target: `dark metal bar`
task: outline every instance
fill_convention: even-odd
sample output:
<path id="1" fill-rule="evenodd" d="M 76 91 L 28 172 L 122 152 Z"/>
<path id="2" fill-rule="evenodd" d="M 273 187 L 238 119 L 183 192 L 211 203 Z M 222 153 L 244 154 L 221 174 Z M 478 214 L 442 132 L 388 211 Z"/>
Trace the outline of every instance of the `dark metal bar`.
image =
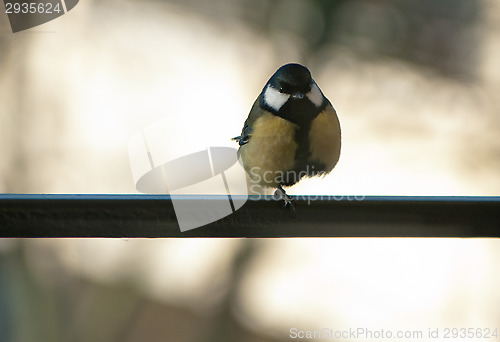
<path id="1" fill-rule="evenodd" d="M 180 232 L 171 198 L 167 195 L 45 195 L 1 194 L 0 199 L 0 237 L 143 237 L 147 238 L 162 237 L 247 237 L 258 238 L 291 237 L 500 237 L 500 197 L 370 197 L 348 198 L 299 196 L 294 198 L 295 211 L 283 207 L 283 203 L 270 197 L 250 197 L 247 203 L 233 214 L 202 227 L 184 232 Z M 208 201 L 227 201 L 226 196 L 186 196 L 182 198 L 202 208 Z"/>

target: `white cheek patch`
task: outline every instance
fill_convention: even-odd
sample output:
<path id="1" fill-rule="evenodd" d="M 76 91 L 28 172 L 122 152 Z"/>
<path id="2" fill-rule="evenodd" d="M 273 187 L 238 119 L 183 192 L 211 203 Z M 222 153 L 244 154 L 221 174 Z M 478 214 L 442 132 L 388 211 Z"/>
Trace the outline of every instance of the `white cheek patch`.
<path id="1" fill-rule="evenodd" d="M 323 103 L 323 95 L 316 84 L 316 83 L 313 82 L 311 89 L 311 91 L 306 95 L 309 99 L 316 107 L 320 107 Z"/>
<path id="2" fill-rule="evenodd" d="M 264 93 L 264 101 L 268 106 L 277 111 L 279 111 L 282 106 L 287 102 L 290 97 L 290 95 L 282 93 L 281 93 L 276 89 L 275 89 L 270 86 L 268 86 Z"/>

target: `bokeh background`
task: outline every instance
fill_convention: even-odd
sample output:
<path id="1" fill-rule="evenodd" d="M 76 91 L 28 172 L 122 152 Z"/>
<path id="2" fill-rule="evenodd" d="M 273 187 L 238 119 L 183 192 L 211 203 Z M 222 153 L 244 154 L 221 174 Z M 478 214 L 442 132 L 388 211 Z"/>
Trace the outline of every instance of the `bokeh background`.
<path id="1" fill-rule="evenodd" d="M 342 158 L 333 173 L 321 181 L 307 180 L 290 189 L 289 194 L 370 195 L 498 195 L 500 191 L 500 96 L 500 3 L 492 0 L 213 0 L 113 1 L 82 0 L 70 13 L 42 26 L 12 35 L 6 15 L 0 16 L 0 193 L 137 193 L 130 170 L 127 146 L 131 137 L 144 128 L 171 117 L 207 127 L 205 136 L 191 136 L 189 131 L 176 131 L 178 143 L 164 148 L 188 153 L 184 142 L 190 139 L 223 140 L 238 135 L 252 103 L 271 74 L 282 64 L 296 61 L 309 67 L 313 76 L 338 111 L 343 131 Z M 499 244 L 497 240 L 419 239 L 194 240 L 46 240 L 0 240 L 0 341 L 290 341 L 289 328 L 308 329 L 370 327 L 374 329 L 500 328 Z"/>

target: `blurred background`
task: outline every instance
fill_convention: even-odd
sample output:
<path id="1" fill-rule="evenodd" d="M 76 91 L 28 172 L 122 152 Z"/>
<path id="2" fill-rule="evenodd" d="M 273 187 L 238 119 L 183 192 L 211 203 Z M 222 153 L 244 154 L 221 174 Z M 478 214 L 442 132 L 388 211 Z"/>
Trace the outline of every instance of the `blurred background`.
<path id="1" fill-rule="evenodd" d="M 307 180 L 290 189 L 289 194 L 370 195 L 498 195 L 500 191 L 500 96 L 500 4 L 492 0 L 214 0 L 82 1 L 70 13 L 34 29 L 12 34 L 6 14 L 0 18 L 0 193 L 137 193 L 130 169 L 127 145 L 134 134 L 169 117 L 208 128 L 203 139 L 236 147 L 229 139 L 238 135 L 251 106 L 269 77 L 281 65 L 293 61 L 306 65 L 339 114 L 343 132 L 343 152 L 338 166 L 325 180 Z M 499 244 L 497 240 L 422 239 L 190 240 L 0 240 L 0 341 L 290 341 L 290 330 L 339 329 L 366 327 L 375 329 L 496 328 L 500 319 Z M 186 141 L 199 138 L 173 128 L 179 143 L 164 148 L 188 154 Z"/>

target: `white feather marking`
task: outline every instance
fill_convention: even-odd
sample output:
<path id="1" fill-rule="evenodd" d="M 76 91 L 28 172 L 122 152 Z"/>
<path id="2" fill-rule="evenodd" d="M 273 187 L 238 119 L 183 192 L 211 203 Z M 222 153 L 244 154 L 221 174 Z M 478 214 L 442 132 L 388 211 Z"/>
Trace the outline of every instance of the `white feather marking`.
<path id="1" fill-rule="evenodd" d="M 307 96 L 312 103 L 317 107 L 320 107 L 323 103 L 323 95 L 318 87 L 314 81 L 311 88 L 311 90 L 307 95 Z"/>
<path id="2" fill-rule="evenodd" d="M 270 86 L 268 86 L 264 93 L 264 101 L 268 106 L 277 111 L 279 111 L 282 106 L 287 102 L 290 97 L 290 95 L 279 92 L 278 90 Z"/>

